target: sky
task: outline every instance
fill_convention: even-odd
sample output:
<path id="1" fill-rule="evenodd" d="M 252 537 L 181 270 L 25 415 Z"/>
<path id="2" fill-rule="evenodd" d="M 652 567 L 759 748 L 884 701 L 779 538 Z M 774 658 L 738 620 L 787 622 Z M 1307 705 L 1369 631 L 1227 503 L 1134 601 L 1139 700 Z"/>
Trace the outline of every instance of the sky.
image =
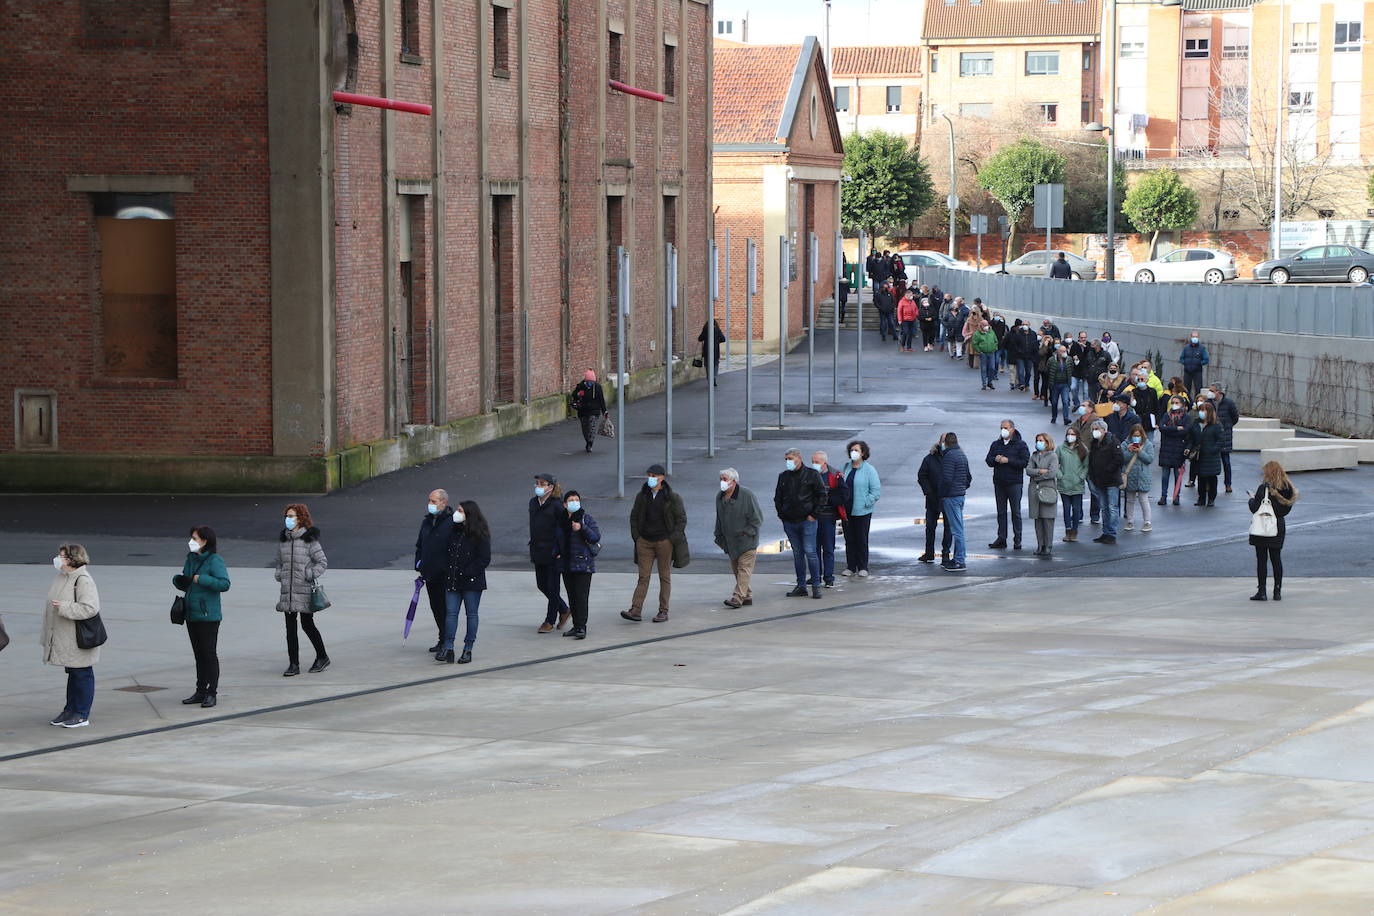
<path id="1" fill-rule="evenodd" d="M 923 7 L 922 0 L 831 0 L 831 45 L 898 44 L 915 45 L 919 43 Z M 824 42 L 825 4 L 822 0 L 715 0 L 716 18 L 741 18 L 747 12 L 749 16 L 749 37 L 751 43 L 798 43 L 809 34 Z M 738 24 L 733 39 L 740 39 Z"/>

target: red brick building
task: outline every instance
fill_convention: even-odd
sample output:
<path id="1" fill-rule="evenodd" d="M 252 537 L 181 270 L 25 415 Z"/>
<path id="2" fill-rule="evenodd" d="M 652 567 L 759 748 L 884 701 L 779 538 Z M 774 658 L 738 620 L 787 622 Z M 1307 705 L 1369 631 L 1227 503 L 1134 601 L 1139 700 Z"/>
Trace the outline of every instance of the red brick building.
<path id="1" fill-rule="evenodd" d="M 0 126 L 10 141 L 0 165 L 0 212 L 8 231 L 0 268 L 0 304 L 6 325 L 0 385 L 0 489 L 325 490 L 563 417 L 563 394 L 587 366 L 614 373 L 614 245 L 625 244 L 633 256 L 634 309 L 627 326 L 631 396 L 662 387 L 664 353 L 692 353 L 707 310 L 711 196 L 711 7 L 702 0 L 325 0 L 317 4 L 247 2 L 228 5 L 175 0 L 67 0 L 8 6 L 1 40 L 11 92 Z M 663 341 L 664 241 L 679 245 L 679 308 L 673 342 Z M 433 105 L 432 117 L 331 102 L 334 89 Z M 635 98 L 607 87 L 608 78 L 667 94 L 664 104 Z"/>

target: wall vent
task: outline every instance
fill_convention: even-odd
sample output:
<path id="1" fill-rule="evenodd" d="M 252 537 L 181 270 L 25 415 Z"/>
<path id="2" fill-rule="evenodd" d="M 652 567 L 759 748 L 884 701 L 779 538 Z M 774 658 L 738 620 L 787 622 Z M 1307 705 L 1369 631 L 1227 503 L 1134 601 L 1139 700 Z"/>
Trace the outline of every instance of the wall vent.
<path id="1" fill-rule="evenodd" d="M 16 424 L 16 450 L 53 450 L 57 448 L 56 392 L 18 389 L 15 394 Z"/>

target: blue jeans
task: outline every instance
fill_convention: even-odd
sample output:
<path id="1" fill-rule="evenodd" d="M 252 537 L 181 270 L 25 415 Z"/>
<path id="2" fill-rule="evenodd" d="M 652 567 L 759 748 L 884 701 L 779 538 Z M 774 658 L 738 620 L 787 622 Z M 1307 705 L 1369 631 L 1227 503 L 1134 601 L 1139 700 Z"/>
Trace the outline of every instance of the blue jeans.
<path id="1" fill-rule="evenodd" d="M 64 669 L 68 676 L 65 712 L 88 718 L 92 707 L 95 689 L 95 680 L 93 666 L 76 668 L 68 667 Z"/>
<path id="2" fill-rule="evenodd" d="M 1070 395 L 1075 405 L 1082 403 L 1086 396 L 1087 386 L 1087 380 L 1075 377 L 1070 381 Z"/>
<path id="3" fill-rule="evenodd" d="M 1184 474 L 1182 466 L 1177 468 L 1161 467 L 1161 486 L 1160 499 L 1167 499 L 1170 495 L 1170 482 L 1173 481 L 1173 488 L 1172 499 L 1178 499 L 1180 490 L 1184 481 Z"/>
<path id="4" fill-rule="evenodd" d="M 454 649 L 460 608 L 466 605 L 466 629 L 463 645 L 465 650 L 470 650 L 475 642 L 479 621 L 479 607 L 482 593 L 479 589 L 467 591 L 446 591 L 446 622 L 442 645 L 443 650 Z"/>
<path id="5" fill-rule="evenodd" d="M 837 519 L 833 517 L 820 517 L 817 522 L 817 531 L 816 535 L 817 551 L 820 567 L 821 577 L 826 584 L 834 582 L 835 551 L 837 528 Z"/>
<path id="6" fill-rule="evenodd" d="M 1075 531 L 1080 527 L 1083 516 L 1083 494 L 1060 494 L 1063 507 L 1064 525 L 1066 532 Z"/>
<path id="7" fill-rule="evenodd" d="M 1017 383 L 1020 387 L 1025 388 L 1031 384 L 1032 378 L 1032 374 L 1033 360 L 1029 358 L 1018 358 L 1016 361 L 1017 377 Z"/>
<path id="8" fill-rule="evenodd" d="M 1051 386 L 1049 402 L 1052 413 L 1052 423 L 1056 421 L 1062 407 L 1062 417 L 1067 421 L 1071 418 L 1072 408 L 1069 384 L 1056 384 Z"/>
<path id="9" fill-rule="evenodd" d="M 942 498 L 942 510 L 947 530 L 951 535 L 951 559 L 955 562 L 963 565 L 966 561 L 966 548 L 963 515 L 965 496 Z"/>
<path id="10" fill-rule="evenodd" d="M 982 384 L 986 386 L 990 386 L 997 380 L 997 365 L 995 352 L 994 353 L 979 354 L 979 360 Z"/>
<path id="11" fill-rule="evenodd" d="M 1004 368 L 1008 365 L 1008 352 L 1004 349 L 998 349 L 995 354 L 997 358 L 997 364 L 999 369 Z"/>
<path id="12" fill-rule="evenodd" d="M 880 337 L 885 338 L 889 334 L 893 339 L 897 338 L 898 334 L 894 313 L 889 313 L 879 312 L 879 323 Z"/>
<path id="13" fill-rule="evenodd" d="M 910 348 L 914 337 L 916 323 L 913 321 L 902 321 L 901 326 L 900 343 L 903 348 Z"/>
<path id="14" fill-rule="evenodd" d="M 817 549 L 817 521 L 788 522 L 784 521 L 783 528 L 792 548 L 797 586 L 802 587 L 808 584 L 813 588 L 820 588 L 820 567 Z M 810 577 L 808 582 L 807 578 L 808 572 Z"/>
<path id="15" fill-rule="evenodd" d="M 1103 535 L 1115 538 L 1117 534 L 1117 524 L 1119 516 L 1119 503 L 1120 487 L 1099 487 L 1089 481 L 1088 485 L 1092 495 L 1098 501 Z"/>

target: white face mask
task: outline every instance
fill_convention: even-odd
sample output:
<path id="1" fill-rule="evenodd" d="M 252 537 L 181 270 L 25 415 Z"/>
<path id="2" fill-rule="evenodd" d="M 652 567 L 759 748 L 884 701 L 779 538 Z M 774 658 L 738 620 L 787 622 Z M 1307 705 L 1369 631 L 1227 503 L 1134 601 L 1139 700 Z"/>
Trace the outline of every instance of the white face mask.
<path id="1" fill-rule="evenodd" d="M 1098 429 L 1093 429 L 1091 434 L 1094 439 L 1100 439 L 1102 435 L 1102 431 Z"/>
<path id="2" fill-rule="evenodd" d="M 458 510 L 455 510 L 453 515 L 454 523 L 461 523 L 464 521 L 465 517 L 464 513 Z"/>
<path id="3" fill-rule="evenodd" d="M 720 480 L 720 488 L 723 493 L 729 490 L 733 482 L 728 480 Z"/>
<path id="4" fill-rule="evenodd" d="M 850 450 L 849 456 L 851 460 L 856 462 L 862 460 L 862 455 L 861 451 L 857 450 Z"/>
<path id="5" fill-rule="evenodd" d="M 196 553 L 201 550 L 201 545 L 194 538 L 187 541 L 189 552 Z"/>
<path id="6" fill-rule="evenodd" d="M 1010 438 L 1011 434 L 1011 430 L 1004 428 L 1000 430 L 1000 435 L 1002 439 L 1006 440 Z"/>
<path id="7" fill-rule="evenodd" d="M 1170 410 L 1173 412 L 1177 412 L 1182 410 L 1182 405 L 1178 403 L 1172 403 L 1170 406 Z"/>
<path id="8" fill-rule="evenodd" d="M 1077 442 L 1078 437 L 1074 434 L 1070 434 L 1066 437 L 1066 441 L 1071 444 L 1073 444 Z"/>
<path id="9" fill-rule="evenodd" d="M 64 560 L 61 556 L 57 556 L 52 559 L 55 570 L 61 571 L 64 567 Z"/>

